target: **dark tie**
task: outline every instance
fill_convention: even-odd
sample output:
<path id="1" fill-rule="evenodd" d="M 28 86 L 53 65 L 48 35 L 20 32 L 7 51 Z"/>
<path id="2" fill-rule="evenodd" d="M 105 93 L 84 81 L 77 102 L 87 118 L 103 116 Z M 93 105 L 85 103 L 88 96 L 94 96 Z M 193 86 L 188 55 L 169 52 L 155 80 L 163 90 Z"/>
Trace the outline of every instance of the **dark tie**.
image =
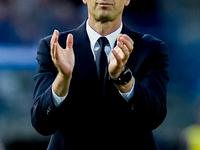
<path id="1" fill-rule="evenodd" d="M 100 47 L 97 53 L 96 62 L 97 68 L 97 72 L 101 83 L 104 84 L 104 80 L 107 72 L 108 66 L 107 56 L 106 55 L 104 50 L 106 45 L 108 44 L 108 41 L 106 37 L 100 37 L 98 40 Z"/>

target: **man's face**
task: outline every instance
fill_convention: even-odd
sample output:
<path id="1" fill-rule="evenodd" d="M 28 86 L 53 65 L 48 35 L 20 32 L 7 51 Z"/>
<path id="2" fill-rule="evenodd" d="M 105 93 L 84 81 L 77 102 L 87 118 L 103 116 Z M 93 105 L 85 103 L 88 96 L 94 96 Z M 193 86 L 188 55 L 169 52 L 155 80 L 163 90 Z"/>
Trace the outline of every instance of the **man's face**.
<path id="1" fill-rule="evenodd" d="M 130 2 L 130 0 L 83 0 L 84 4 L 87 4 L 89 15 L 89 17 L 91 17 L 97 21 L 105 22 L 112 21 L 117 20 L 115 19 L 121 18 L 123 11 L 124 7 L 128 5 Z"/>

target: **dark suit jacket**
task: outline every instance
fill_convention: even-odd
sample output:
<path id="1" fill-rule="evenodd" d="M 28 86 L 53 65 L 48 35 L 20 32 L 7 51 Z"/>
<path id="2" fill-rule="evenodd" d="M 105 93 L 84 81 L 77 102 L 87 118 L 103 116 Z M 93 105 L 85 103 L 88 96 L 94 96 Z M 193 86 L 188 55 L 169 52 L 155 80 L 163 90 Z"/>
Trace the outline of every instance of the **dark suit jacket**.
<path id="1" fill-rule="evenodd" d="M 40 45 L 37 53 L 38 67 L 37 73 L 34 78 L 35 82 L 34 101 L 35 102 L 31 110 L 32 124 L 37 131 L 43 135 L 52 135 L 48 150 L 63 150 L 67 149 L 76 150 L 84 149 L 89 150 L 110 150 L 114 149 L 129 150 L 127 149 L 141 150 L 146 149 L 151 150 L 158 149 L 151 130 L 157 128 L 163 121 L 166 115 L 166 91 L 168 79 L 167 71 L 168 65 L 168 51 L 165 43 L 149 35 L 132 32 L 125 24 L 121 33 L 126 34 L 132 38 L 135 44 L 134 49 L 127 63 L 133 74 L 136 79 L 134 90 L 134 95 L 128 103 L 122 97 L 114 84 L 107 77 L 104 91 L 101 90 L 93 57 L 90 46 L 89 39 L 86 32 L 86 24 L 85 22 L 76 29 L 60 33 L 59 40 L 60 45 L 64 48 L 66 47 L 66 38 L 69 33 L 74 34 L 74 42 L 75 64 L 68 96 L 59 107 L 55 107 L 52 99 L 52 95 L 51 91 L 52 83 L 57 75 L 57 71 L 51 59 L 50 52 L 50 42 L 51 36 L 45 38 L 40 41 Z"/>

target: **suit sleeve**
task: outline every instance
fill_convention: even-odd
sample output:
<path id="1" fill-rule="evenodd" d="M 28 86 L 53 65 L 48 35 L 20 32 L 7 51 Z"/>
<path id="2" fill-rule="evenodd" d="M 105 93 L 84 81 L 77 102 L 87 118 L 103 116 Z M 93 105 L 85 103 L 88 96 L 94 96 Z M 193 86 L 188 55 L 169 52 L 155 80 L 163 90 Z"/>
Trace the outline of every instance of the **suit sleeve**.
<path id="1" fill-rule="evenodd" d="M 140 66 L 139 70 L 135 73 L 133 74 L 136 80 L 135 83 L 134 90 L 134 94 L 132 98 L 131 98 L 129 102 L 134 119 L 139 123 L 139 125 L 144 127 L 144 128 L 152 130 L 156 128 L 162 123 L 165 118 L 167 110 L 166 107 L 166 100 L 167 84 L 169 80 L 167 73 L 167 69 L 169 64 L 168 55 L 168 50 L 166 44 L 163 42 L 157 42 L 156 47 L 154 44 L 153 48 L 154 47 L 152 51 L 145 59 L 140 65 Z"/>
<path id="2" fill-rule="evenodd" d="M 59 119 L 57 114 L 59 113 L 59 109 L 54 105 L 52 97 L 52 84 L 57 74 L 57 71 L 52 61 L 51 60 L 49 43 L 50 41 L 50 37 L 40 41 L 39 48 L 37 52 L 37 58 L 38 64 L 37 73 L 35 77 L 34 78 L 35 82 L 34 97 L 34 103 L 31 110 L 31 119 L 33 127 L 41 134 L 44 135 L 50 135 L 56 132 L 58 128 L 57 123 L 58 125 Z"/>

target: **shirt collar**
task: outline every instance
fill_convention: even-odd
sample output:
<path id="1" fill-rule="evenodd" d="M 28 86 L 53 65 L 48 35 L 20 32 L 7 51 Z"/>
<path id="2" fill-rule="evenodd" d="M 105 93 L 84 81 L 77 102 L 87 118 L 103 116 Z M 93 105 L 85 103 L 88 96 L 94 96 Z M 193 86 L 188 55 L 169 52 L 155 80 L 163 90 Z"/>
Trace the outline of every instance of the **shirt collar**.
<path id="1" fill-rule="evenodd" d="M 97 40 L 102 36 L 98 33 L 91 27 L 90 26 L 88 22 L 88 19 L 86 25 L 86 30 L 90 41 L 91 47 L 91 49 L 94 49 L 94 47 L 97 41 Z M 120 27 L 115 31 L 106 36 L 105 36 L 108 40 L 111 47 L 111 49 L 113 49 L 115 45 L 115 43 L 119 34 L 120 34 L 122 30 L 123 24 L 121 23 Z"/>

